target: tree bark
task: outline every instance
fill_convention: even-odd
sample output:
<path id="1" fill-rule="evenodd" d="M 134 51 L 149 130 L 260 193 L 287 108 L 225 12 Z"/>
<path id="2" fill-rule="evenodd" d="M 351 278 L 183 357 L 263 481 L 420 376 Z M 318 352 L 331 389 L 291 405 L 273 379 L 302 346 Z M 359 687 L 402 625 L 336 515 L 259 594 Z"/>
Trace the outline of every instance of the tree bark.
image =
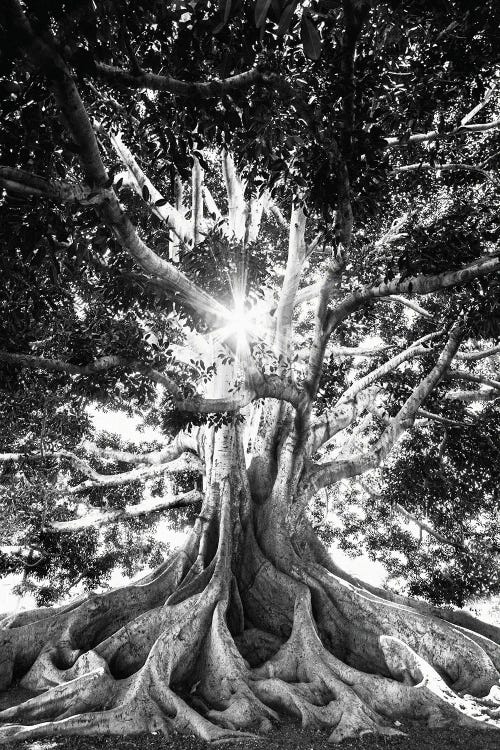
<path id="1" fill-rule="evenodd" d="M 306 524 L 299 531 L 290 524 L 304 462 L 287 404 L 277 418 L 267 401 L 257 418 L 210 429 L 199 443 L 207 480 L 204 502 L 195 524 L 183 547 L 141 582 L 60 607 L 19 613 L 1 620 L 3 646 L 0 678 L 4 690 L 14 683 L 37 693 L 32 699 L 0 713 L 2 740 L 64 734 L 134 733 L 173 729 L 192 732 L 209 742 L 266 730 L 285 713 L 299 718 L 303 725 L 327 729 L 333 742 L 366 732 L 396 733 L 395 720 L 415 717 L 433 726 L 449 723 L 499 728 L 500 629 L 453 612 L 447 612 L 364 585 L 339 570 Z"/>

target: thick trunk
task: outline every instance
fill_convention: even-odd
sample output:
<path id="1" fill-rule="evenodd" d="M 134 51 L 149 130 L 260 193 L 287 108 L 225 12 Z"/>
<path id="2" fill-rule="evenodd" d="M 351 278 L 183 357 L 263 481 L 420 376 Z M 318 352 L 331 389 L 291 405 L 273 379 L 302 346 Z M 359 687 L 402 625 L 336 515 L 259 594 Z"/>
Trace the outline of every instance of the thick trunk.
<path id="1" fill-rule="evenodd" d="M 284 713 L 299 717 L 303 724 L 326 728 L 334 742 L 367 731 L 393 733 L 395 719 L 418 718 L 434 726 L 449 722 L 500 728 L 500 629 L 491 627 L 486 631 L 472 617 L 460 628 L 458 614 L 440 613 L 428 606 L 362 585 L 337 568 L 305 522 L 293 535 L 288 524 L 300 470 L 300 451 L 294 442 L 286 410 L 271 404 L 259 416 L 247 459 L 241 426 L 229 425 L 212 432 L 205 444 L 207 488 L 205 502 L 184 548 L 139 583 L 55 609 L 36 610 L 3 619 L 1 677 L 4 690 L 14 682 L 37 693 L 28 701 L 0 713 L 0 738 L 7 739 L 61 734 L 128 733 L 174 728 L 211 740 L 265 730 Z"/>

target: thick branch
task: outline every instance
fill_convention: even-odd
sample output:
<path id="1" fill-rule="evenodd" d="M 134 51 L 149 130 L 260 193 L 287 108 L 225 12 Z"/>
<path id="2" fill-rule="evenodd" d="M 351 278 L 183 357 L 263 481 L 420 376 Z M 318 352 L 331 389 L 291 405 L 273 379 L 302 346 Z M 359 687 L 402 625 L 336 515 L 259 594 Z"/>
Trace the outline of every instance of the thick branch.
<path id="1" fill-rule="evenodd" d="M 459 269 L 434 275 L 424 275 L 402 279 L 398 276 L 392 281 L 375 286 L 366 286 L 348 295 L 335 309 L 330 312 L 327 328 L 328 335 L 354 311 L 370 300 L 381 299 L 402 293 L 423 294 L 428 294 L 436 291 L 465 283 L 472 279 L 500 272 L 500 258 L 497 254 L 483 257 Z"/>
<path id="2" fill-rule="evenodd" d="M 492 401 L 500 398 L 500 394 L 497 388 L 491 388 L 474 391 L 460 390 L 447 392 L 444 397 L 448 400 L 458 400 L 466 402 L 485 401 Z"/>
<path id="3" fill-rule="evenodd" d="M 190 224 L 179 211 L 168 202 L 145 175 L 132 154 L 123 141 L 120 134 L 108 134 L 114 149 L 126 168 L 131 177 L 132 184 L 138 195 L 144 198 L 147 190 L 147 203 L 153 213 L 168 226 L 181 242 L 192 245 L 193 239 L 193 233 Z M 102 130 L 102 126 L 97 126 L 98 131 Z"/>
<path id="4" fill-rule="evenodd" d="M 88 507 L 84 515 L 72 520 L 52 522 L 49 527 L 54 530 L 66 533 L 81 531 L 90 528 L 95 528 L 152 514 L 152 513 L 184 507 L 201 502 L 203 498 L 203 493 L 193 490 L 188 492 L 168 497 L 146 499 L 135 505 L 128 505 L 121 509 L 106 510 Z"/>
<path id="5" fill-rule="evenodd" d="M 243 90 L 255 84 L 268 85 L 276 85 L 281 79 L 274 74 L 266 74 L 256 68 L 232 76 L 225 79 L 202 82 L 187 82 L 179 80 L 167 75 L 160 75 L 143 71 L 135 73 L 113 66 L 102 63 L 96 63 L 95 71 L 98 76 L 113 86 L 120 88 L 148 89 L 167 92 L 184 97 L 199 96 L 205 98 L 218 98 L 224 95 Z"/>
<path id="6" fill-rule="evenodd" d="M 500 381 L 494 380 L 481 375 L 477 375 L 466 371 L 453 369 L 449 371 L 445 376 L 447 380 L 455 379 L 476 383 L 487 386 L 492 389 L 500 390 Z"/>
<path id="7" fill-rule="evenodd" d="M 294 302 L 301 276 L 302 268 L 305 258 L 305 244 L 304 237 L 305 233 L 306 217 L 301 207 L 293 207 L 290 221 L 287 263 L 276 313 L 276 334 L 275 343 L 277 354 L 287 355 L 292 323 Z"/>
<path id="8" fill-rule="evenodd" d="M 329 411 L 311 425 L 307 448 L 307 454 L 312 455 L 325 443 L 338 433 L 351 425 L 368 406 L 376 401 L 378 394 L 378 389 L 366 389 L 366 390 L 353 396 L 348 399 L 342 399 L 337 403 L 333 409 Z"/>
<path id="9" fill-rule="evenodd" d="M 69 203 L 78 203 L 82 205 L 96 205 L 100 203 L 106 198 L 108 191 L 104 189 L 99 191 L 91 191 L 88 187 L 58 180 L 48 180 L 42 177 L 23 170 L 0 166 L 0 186 L 9 192 L 13 192 L 22 195 L 29 195 L 45 197 L 58 202 Z"/>
<path id="10" fill-rule="evenodd" d="M 177 385 L 167 376 L 137 360 L 131 360 L 115 355 L 104 356 L 86 365 L 78 365 L 58 359 L 53 359 L 31 355 L 0 351 L 0 362 L 35 370 L 42 370 L 52 372 L 61 372 L 70 375 L 90 376 L 100 374 L 118 368 L 127 372 L 137 372 L 165 387 L 168 392 L 177 397 L 180 391 Z"/>
<path id="11" fill-rule="evenodd" d="M 92 189 L 104 189 L 108 182 L 108 176 L 102 161 L 94 131 L 70 71 L 56 50 L 48 43 L 34 34 L 18 0 L 8 0 L 10 31 L 17 36 L 32 64 L 46 75 L 70 135 L 77 146 L 86 181 Z M 100 214 L 124 248 L 147 273 L 162 280 L 166 289 L 190 307 L 210 319 L 218 316 L 223 318 L 230 314 L 218 302 L 192 282 L 172 265 L 150 249 L 138 235 L 135 228 L 119 203 L 114 191 L 110 190 L 109 194 L 100 207 Z"/>
<path id="12" fill-rule="evenodd" d="M 470 361 L 474 361 L 490 357 L 500 352 L 500 345 L 483 350 L 475 350 L 460 352 L 457 353 L 456 358 L 461 360 Z"/>

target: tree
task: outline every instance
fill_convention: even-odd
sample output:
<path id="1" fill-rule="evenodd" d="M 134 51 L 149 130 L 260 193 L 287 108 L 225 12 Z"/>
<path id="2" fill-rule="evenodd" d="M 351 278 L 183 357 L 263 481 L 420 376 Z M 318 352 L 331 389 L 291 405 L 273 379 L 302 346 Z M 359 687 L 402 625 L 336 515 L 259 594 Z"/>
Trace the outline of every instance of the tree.
<path id="1" fill-rule="evenodd" d="M 223 16 L 210 2 L 168 8 L 162 3 L 26 3 L 10 0 L 3 6 L 4 91 L 2 186 L 5 190 L 5 300 L 14 307 L 3 333 L 4 391 L 29 393 L 44 420 L 54 419 L 49 445 L 16 407 L 9 412 L 15 447 L 1 456 L 15 475 L 19 460 L 45 471 L 42 510 L 64 515 L 43 523 L 83 525 L 68 518 L 72 498 L 90 493 L 187 468 L 205 476 L 202 504 L 187 543 L 140 582 L 55 609 L 44 608 L 3 618 L 2 686 L 15 682 L 43 694 L 0 713 L 2 738 L 42 736 L 53 733 L 132 733 L 172 727 L 215 741 L 245 730 L 264 731 L 283 711 L 330 730 L 332 742 L 368 731 L 394 734 L 393 720 L 403 717 L 497 728 L 500 631 L 460 611 L 445 610 L 357 582 L 338 568 L 314 533 L 307 510 L 317 493 L 345 480 L 362 478 L 382 465 L 432 397 L 437 401 L 430 419 L 447 419 L 447 400 L 496 401 L 500 386 L 485 368 L 498 332 L 498 256 L 493 225 L 495 104 L 491 58 L 495 26 L 492 5 L 482 5 L 472 17 L 461 3 L 430 8 L 425 4 L 320 3 L 312 9 L 281 3 L 226 3 Z M 165 446 L 143 453 L 86 444 L 85 404 L 91 399 L 142 410 L 173 434 Z M 337 360 L 365 353 L 374 324 L 385 337 L 381 363 L 349 383 L 353 368 Z M 140 495 L 125 509 L 88 510 L 92 524 L 107 524 L 142 507 Z M 401 394 L 377 385 L 408 362 Z M 200 500 L 199 488 L 162 500 L 165 506 Z M 55 395 L 56 409 L 39 403 L 42 392 Z M 189 177 L 191 210 L 185 214 L 183 193 Z M 209 172 L 215 160 L 221 164 L 222 181 Z M 357 443 L 369 419 L 371 440 Z M 471 387 L 450 391 L 448 378 Z M 400 313 L 408 307 L 416 315 L 412 323 Z M 110 471 L 98 467 L 111 458 Z"/>

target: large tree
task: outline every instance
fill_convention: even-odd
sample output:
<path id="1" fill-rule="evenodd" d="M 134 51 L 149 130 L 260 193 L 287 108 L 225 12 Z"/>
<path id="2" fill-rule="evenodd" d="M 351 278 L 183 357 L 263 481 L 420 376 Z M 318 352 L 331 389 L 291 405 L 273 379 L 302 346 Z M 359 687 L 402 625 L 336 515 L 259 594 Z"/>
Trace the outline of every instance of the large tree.
<path id="1" fill-rule="evenodd" d="M 298 2 L 213 3 L 39 2 L 5 1 L 2 8 L 2 167 L 3 301 L 11 310 L 2 327 L 3 391 L 21 399 L 16 406 L 5 400 L 2 460 L 9 469 L 7 481 L 37 501 L 44 531 L 95 527 L 153 510 L 202 502 L 184 546 L 140 582 L 62 606 L 18 613 L 3 619 L 0 683 L 6 690 L 13 682 L 41 694 L 0 713 L 2 739 L 65 733 L 132 733 L 170 727 L 216 741 L 244 730 L 264 731 L 284 712 L 331 731 L 332 742 L 367 731 L 393 733 L 396 718 L 419 718 L 434 726 L 448 722 L 499 729 L 500 630 L 460 611 L 444 610 L 356 581 L 336 566 L 315 534 L 307 509 L 321 491 L 376 471 L 418 421 L 456 422 L 456 403 L 496 401 L 500 384 L 488 369 L 497 350 L 499 257 L 494 244 L 496 93 L 491 62 L 496 28 L 493 5 L 481 3 L 471 15 L 464 4 L 324 2 L 303 9 Z M 88 443 L 88 400 L 143 411 L 172 438 L 147 453 Z M 130 503 L 97 508 L 114 488 L 182 472 L 203 476 L 203 484 L 155 499 L 137 493 Z M 75 498 L 87 498 L 89 514 L 71 518 Z M 352 366 L 359 356 L 369 363 L 361 373 Z M 390 380 L 402 365 L 406 377 Z"/>

